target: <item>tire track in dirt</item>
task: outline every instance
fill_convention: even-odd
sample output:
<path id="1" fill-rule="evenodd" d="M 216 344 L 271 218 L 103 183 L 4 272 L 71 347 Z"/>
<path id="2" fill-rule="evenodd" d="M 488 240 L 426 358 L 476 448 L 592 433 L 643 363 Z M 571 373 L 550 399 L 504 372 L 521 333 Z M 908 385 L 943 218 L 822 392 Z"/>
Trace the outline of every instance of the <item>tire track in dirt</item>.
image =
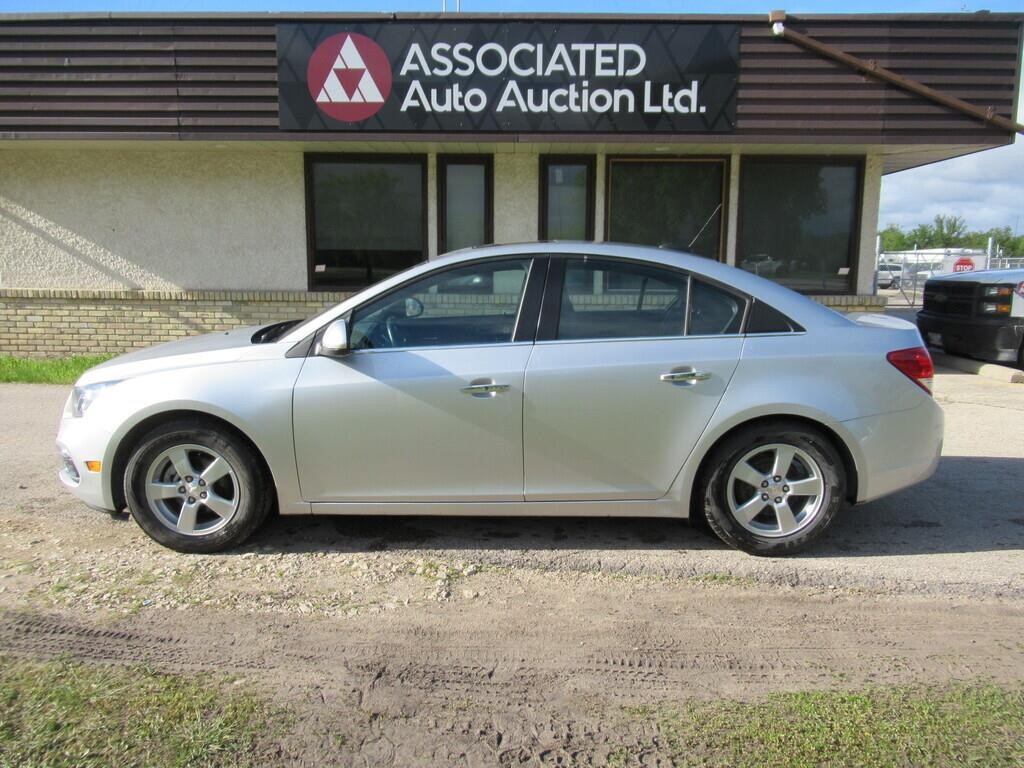
<path id="1" fill-rule="evenodd" d="M 700 621 L 658 621 L 658 600 L 635 608 L 629 623 L 579 609 L 559 627 L 541 627 L 521 610 L 509 625 L 496 626 L 490 609 L 482 605 L 408 608 L 403 619 L 390 614 L 369 615 L 352 620 L 297 619 L 206 610 L 156 611 L 115 620 L 68 612 L 0 614 L 0 652 L 46 657 L 63 655 L 105 663 L 151 663 L 169 669 L 276 672 L 284 681 L 330 683 L 365 691 L 386 712 L 390 699 L 414 696 L 423 703 L 444 702 L 458 695 L 485 707 L 589 694 L 620 703 L 741 690 L 752 696 L 773 690 L 823 685 L 837 679 L 867 682 L 927 678 L 946 679 L 980 676 L 1024 677 L 1024 613 L 1013 606 L 960 606 L 953 609 L 921 603 L 846 600 L 817 602 L 816 611 L 795 610 L 792 601 L 782 596 L 732 596 L 724 591 L 717 621 L 707 620 L 706 595 L 678 595 L 674 601 L 688 604 Z M 585 596 L 588 603 L 608 600 L 597 591 Z"/>
<path id="2" fill-rule="evenodd" d="M 698 698 L 755 698 L 769 692 L 895 682 L 937 682 L 985 678 L 1014 683 L 1024 679 L 1024 613 L 1017 604 L 974 605 L 875 599 L 802 597 L 765 590 L 705 590 L 686 592 L 650 585 L 642 600 L 631 600 L 628 616 L 616 616 L 606 608 L 630 600 L 630 590 L 613 581 L 575 592 L 571 605 L 558 605 L 559 584 L 539 585 L 523 598 L 561 609 L 561 621 L 546 622 L 524 604 L 496 607 L 479 602 L 408 607 L 402 612 L 358 616 L 351 620 L 298 618 L 205 609 L 153 610 L 117 619 L 72 611 L 40 613 L 0 612 L 0 653 L 39 658 L 66 656 L 95 663 L 150 664 L 161 670 L 238 676 L 299 713 L 293 731 L 278 741 L 267 761 L 287 765 L 359 764 L 386 766 L 425 765 L 603 765 L 615 754 L 629 753 L 634 765 L 663 761 L 664 735 L 653 720 L 627 716 L 624 707 Z"/>

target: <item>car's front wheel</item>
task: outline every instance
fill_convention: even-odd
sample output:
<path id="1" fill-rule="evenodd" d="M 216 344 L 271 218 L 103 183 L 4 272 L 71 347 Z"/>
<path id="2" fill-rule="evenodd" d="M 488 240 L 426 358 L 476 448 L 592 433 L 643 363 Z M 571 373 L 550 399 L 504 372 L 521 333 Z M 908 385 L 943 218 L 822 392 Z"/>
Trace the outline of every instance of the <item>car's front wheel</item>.
<path id="1" fill-rule="evenodd" d="M 842 461 L 830 440 L 818 431 L 799 423 L 767 422 L 743 429 L 727 438 L 714 451 L 700 487 L 705 516 L 711 528 L 727 544 L 751 554 L 773 556 L 795 553 L 807 547 L 825 531 L 842 505 L 846 479 Z"/>
<path id="2" fill-rule="evenodd" d="M 181 420 L 159 426 L 143 437 L 129 459 L 125 475 L 125 494 L 132 516 L 148 535 L 165 546 L 185 553 L 209 553 L 239 545 L 255 531 L 264 520 L 272 504 L 273 495 L 261 462 L 253 449 L 244 441 L 225 431 L 199 421 Z"/>

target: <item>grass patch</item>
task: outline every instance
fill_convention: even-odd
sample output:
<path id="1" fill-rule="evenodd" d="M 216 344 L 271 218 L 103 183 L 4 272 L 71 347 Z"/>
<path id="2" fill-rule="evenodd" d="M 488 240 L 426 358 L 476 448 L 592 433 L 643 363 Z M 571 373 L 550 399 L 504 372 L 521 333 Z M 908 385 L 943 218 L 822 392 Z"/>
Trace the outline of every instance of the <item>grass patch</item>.
<path id="1" fill-rule="evenodd" d="M 754 704 L 724 701 L 626 710 L 633 716 L 657 724 L 661 741 L 674 766 L 817 768 L 821 766 L 946 766 L 975 765 L 989 768 L 1024 765 L 1024 689 L 960 684 L 940 687 L 887 687 L 855 692 L 826 691 L 772 695 Z"/>
<path id="2" fill-rule="evenodd" d="M 36 663 L 0 657 L 0 766 L 34 767 L 139 765 L 152 766 L 259 766 L 258 739 L 275 730 L 277 716 L 249 692 L 224 692 L 217 684 L 199 678 L 161 674 L 145 668 L 96 666 L 66 661 Z"/>
<path id="3" fill-rule="evenodd" d="M 28 383 L 73 384 L 84 371 L 107 360 L 111 359 L 112 355 L 103 355 L 99 356 L 75 356 L 57 359 L 42 359 L 20 358 L 9 356 L 0 356 L 0 383 Z"/>

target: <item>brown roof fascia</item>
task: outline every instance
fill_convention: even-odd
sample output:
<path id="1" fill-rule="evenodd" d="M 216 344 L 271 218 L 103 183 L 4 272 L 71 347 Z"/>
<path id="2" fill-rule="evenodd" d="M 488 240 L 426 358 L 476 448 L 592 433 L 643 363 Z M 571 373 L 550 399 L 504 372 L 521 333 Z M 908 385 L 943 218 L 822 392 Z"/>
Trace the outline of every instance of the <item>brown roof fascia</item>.
<path id="1" fill-rule="evenodd" d="M 917 81 L 880 66 L 875 62 L 856 57 L 785 26 L 786 12 L 779 10 L 769 13 L 769 21 L 774 35 L 821 56 L 838 62 L 866 75 L 877 79 L 1009 132 L 1024 134 L 1024 125 L 997 114 L 993 107 L 983 108 L 936 90 Z"/>

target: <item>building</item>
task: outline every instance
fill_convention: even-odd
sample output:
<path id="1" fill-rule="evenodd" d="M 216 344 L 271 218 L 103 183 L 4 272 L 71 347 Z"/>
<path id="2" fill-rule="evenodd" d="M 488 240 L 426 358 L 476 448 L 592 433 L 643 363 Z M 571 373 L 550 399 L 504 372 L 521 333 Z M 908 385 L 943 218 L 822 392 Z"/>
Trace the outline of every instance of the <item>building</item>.
<path id="1" fill-rule="evenodd" d="M 1013 142 L 1024 14 L 761 16 L 185 15 L 50 15 L 0 16 L 0 353 L 39 355 L 116 350 L 219 327 L 308 314 L 359 287 L 439 252 L 480 243 L 576 238 L 666 244 L 758 272 L 842 309 L 880 307 L 873 283 L 881 175 Z"/>

